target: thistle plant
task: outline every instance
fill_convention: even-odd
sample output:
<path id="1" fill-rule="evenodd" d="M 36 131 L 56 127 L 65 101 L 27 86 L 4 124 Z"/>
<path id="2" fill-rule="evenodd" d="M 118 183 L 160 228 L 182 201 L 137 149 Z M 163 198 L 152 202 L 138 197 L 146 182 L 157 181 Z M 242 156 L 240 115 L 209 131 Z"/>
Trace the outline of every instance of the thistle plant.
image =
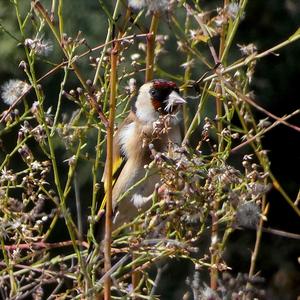
<path id="1" fill-rule="evenodd" d="M 77 34 L 71 35 L 67 30 L 66 22 L 73 12 L 66 9 L 66 1 L 32 1 L 25 4 L 18 0 L 13 0 L 5 4 L 19 27 L 16 35 L 0 23 L 5 38 L 14 38 L 16 49 L 22 50 L 22 58 L 13 62 L 19 68 L 20 78 L 3 81 L 1 89 L 2 106 L 0 132 L 0 237 L 1 244 L 0 291 L 2 299 L 24 299 L 29 295 L 37 299 L 160 299 L 162 275 L 174 259 L 189 263 L 193 267 L 182 283 L 185 299 L 265 299 L 264 279 L 257 275 L 258 270 L 256 265 L 263 231 L 299 239 L 297 235 L 265 228 L 269 206 L 268 192 L 273 188 L 278 191 L 296 215 L 300 216 L 298 204 L 285 191 L 272 172 L 268 152 L 262 145 L 262 138 L 275 127 L 281 125 L 300 131 L 289 119 L 299 114 L 300 109 L 280 117 L 265 109 L 263 99 L 257 100 L 250 86 L 259 60 L 297 41 L 300 37 L 299 28 L 282 42 L 276 43 L 270 49 L 262 50 L 252 43 L 245 45 L 235 40 L 240 24 L 247 15 L 247 0 L 217 2 L 213 9 L 206 8 L 206 4 L 199 1 L 160 1 L 136 0 L 97 1 L 97 9 L 107 17 L 99 25 L 105 28 L 106 32 L 91 42 L 75 23 Z M 152 205 L 146 212 L 142 212 L 131 222 L 112 232 L 113 136 L 118 125 L 130 111 L 130 103 L 140 84 L 157 77 L 176 81 L 188 103 L 182 114 L 184 128 L 182 145 L 170 147 L 170 151 L 161 153 L 151 144 L 152 162 L 145 166 L 147 176 L 133 186 L 140 185 L 154 169 L 158 171 L 161 179 L 152 194 Z M 224 257 L 232 233 L 238 230 L 256 231 L 256 240 L 249 258 L 249 274 L 238 274 L 240 270 L 233 270 Z M 158 135 L 169 130 L 169 115 L 160 119 L 153 130 Z M 106 159 L 109 163 L 107 196 L 101 180 Z M 105 241 L 98 241 L 95 232 L 103 219 L 105 224 Z M 257 111 L 265 115 L 261 120 L 255 116 Z M 239 52 L 234 61 L 230 52 Z M 52 79 L 55 89 L 47 85 Z"/>

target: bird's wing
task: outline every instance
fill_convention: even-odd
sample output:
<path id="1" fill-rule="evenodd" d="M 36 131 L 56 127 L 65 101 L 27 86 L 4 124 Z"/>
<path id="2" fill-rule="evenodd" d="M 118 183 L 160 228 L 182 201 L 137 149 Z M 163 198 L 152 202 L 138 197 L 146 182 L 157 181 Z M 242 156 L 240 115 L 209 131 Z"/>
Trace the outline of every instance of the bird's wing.
<path id="1" fill-rule="evenodd" d="M 121 146 L 119 142 L 119 134 L 123 127 L 133 122 L 134 120 L 133 116 L 130 114 L 122 123 L 117 131 L 114 136 L 113 147 L 113 168 L 112 172 L 113 180 L 113 187 L 117 180 L 127 160 L 127 159 L 126 155 L 122 154 L 121 151 Z M 103 176 L 101 181 L 105 183 L 104 184 L 105 195 L 101 204 L 100 211 L 104 208 L 106 202 L 108 185 L 108 176 L 107 171 L 108 169 L 107 164 L 108 166 L 108 161 L 106 161 Z"/>
<path id="2" fill-rule="evenodd" d="M 115 137 L 114 136 L 113 151 L 113 171 L 112 169 L 113 183 L 114 183 L 121 170 L 120 170 L 125 161 L 126 160 L 124 156 L 122 156 L 120 150 L 120 146 L 117 142 Z M 102 182 L 104 182 L 104 188 L 106 193 L 108 186 L 108 162 L 106 159 L 104 171 L 102 179 Z"/>

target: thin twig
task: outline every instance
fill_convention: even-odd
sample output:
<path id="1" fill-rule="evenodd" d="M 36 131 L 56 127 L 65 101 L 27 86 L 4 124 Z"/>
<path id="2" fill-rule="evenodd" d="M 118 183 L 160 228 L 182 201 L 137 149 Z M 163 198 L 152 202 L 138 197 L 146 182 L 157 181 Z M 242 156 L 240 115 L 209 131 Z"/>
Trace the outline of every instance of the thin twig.
<path id="1" fill-rule="evenodd" d="M 251 143 L 257 139 L 259 137 L 260 137 L 278 125 L 281 124 L 281 121 L 276 121 L 268 127 L 263 129 L 255 135 L 243 142 L 237 146 L 233 148 L 232 147 L 231 153 L 233 153 L 239 150 L 243 147 Z M 287 116 L 284 116 L 280 118 L 280 120 L 285 121 L 294 116 L 295 115 L 300 113 L 300 109 L 297 110 Z"/>
<path id="2" fill-rule="evenodd" d="M 238 61 L 225 68 L 222 70 L 222 74 L 224 74 L 228 73 L 232 71 L 248 65 L 252 62 L 261 58 L 265 57 L 269 55 L 273 55 L 275 51 L 279 50 L 292 43 L 300 39 L 300 34 L 294 34 L 294 35 L 283 42 L 280 43 L 271 48 L 268 49 L 260 53 L 253 55 L 251 55 L 247 57 L 241 61 Z M 208 76 L 203 79 L 203 82 L 211 81 L 212 79 L 217 77 L 219 75 L 215 74 L 211 74 L 213 75 Z"/>
<path id="3" fill-rule="evenodd" d="M 249 97 L 248 97 L 239 91 L 235 88 L 228 82 L 224 81 L 226 80 L 223 81 L 226 87 L 226 85 L 230 88 L 225 88 L 227 92 L 234 96 L 232 93 L 233 90 L 234 92 L 238 97 L 265 114 L 271 118 L 299 132 L 300 132 L 300 128 L 298 126 L 290 124 L 283 119 L 273 114 L 259 105 Z"/>
<path id="4" fill-rule="evenodd" d="M 248 275 L 251 280 L 253 278 L 256 266 L 256 263 L 258 255 L 262 237 L 262 235 L 263 229 L 262 231 L 264 219 L 261 215 L 257 229 L 256 235 L 256 239 L 254 249 L 251 256 L 251 260 L 250 267 Z M 267 215 L 268 205 L 266 206 L 266 200 L 264 195 L 262 202 L 262 207 L 263 209 L 266 207 L 265 212 L 264 210 L 263 215 Z M 251 287 L 251 283 L 249 282 L 247 282 L 246 288 L 250 289 L 249 288 Z M 244 295 L 243 298 L 243 300 L 247 300 L 246 295 Z"/>
<path id="5" fill-rule="evenodd" d="M 122 42 L 126 41 L 131 42 L 129 41 L 139 38 L 143 38 L 148 37 L 152 34 L 150 33 L 146 33 L 148 34 L 141 34 L 135 35 L 135 34 L 112 40 L 104 43 L 95 47 L 90 50 L 78 55 L 77 59 L 83 58 L 84 57 L 92 52 L 99 50 L 103 48 L 116 42 Z M 5 120 L 7 116 L 26 95 L 31 91 L 33 87 L 29 85 L 28 90 L 27 90 L 14 101 L 10 106 L 3 114 L 0 120 L 0 124 L 1 123 Z M 69 62 L 65 61 L 56 66 L 41 77 L 35 81 L 39 83 L 46 78 L 53 74 L 60 69 L 68 64 L 68 63 Z"/>
<path id="6" fill-rule="evenodd" d="M 83 239 L 83 229 L 82 220 L 83 220 L 82 216 L 82 212 L 80 196 L 78 181 L 78 177 L 76 172 L 74 172 L 74 176 L 73 180 L 75 196 L 76 207 L 77 219 L 77 223 L 79 236 L 79 240 L 82 241 Z"/>
<path id="7" fill-rule="evenodd" d="M 262 227 L 262 231 L 266 233 L 268 233 L 282 237 L 287 238 L 300 240 L 300 234 L 298 234 L 281 230 L 268 227 Z M 257 230 L 255 229 L 257 228 L 246 227 L 245 229 L 251 229 Z M 243 230 L 244 228 L 237 227 L 236 229 Z"/>
<path id="8" fill-rule="evenodd" d="M 184 4 L 184 6 L 189 14 L 193 15 L 195 19 L 198 23 L 201 28 L 201 29 L 205 35 L 208 39 L 207 41 L 209 49 L 214 60 L 215 65 L 219 64 L 220 62 L 216 51 L 212 43 L 210 34 L 209 33 L 206 29 L 205 24 L 204 25 L 201 16 L 194 11 L 188 4 Z"/>
<path id="9" fill-rule="evenodd" d="M 5 120 L 8 115 L 16 106 L 32 89 L 33 87 L 31 84 L 25 92 L 17 98 L 3 114 L 0 120 L 0 124 L 1 123 Z M 36 83 L 39 83 L 44 79 L 53 74 L 67 64 L 67 62 L 63 62 L 59 64 L 45 74 L 43 76 L 36 80 Z"/>
<path id="10" fill-rule="evenodd" d="M 65 247 L 72 246 L 72 241 L 65 241 L 63 242 L 52 243 L 40 242 L 36 242 L 23 244 L 13 245 L 4 245 L 5 250 L 9 251 L 13 251 L 18 249 L 22 250 L 31 249 L 51 249 Z M 87 248 L 90 246 L 84 241 L 76 241 L 76 244 Z"/>

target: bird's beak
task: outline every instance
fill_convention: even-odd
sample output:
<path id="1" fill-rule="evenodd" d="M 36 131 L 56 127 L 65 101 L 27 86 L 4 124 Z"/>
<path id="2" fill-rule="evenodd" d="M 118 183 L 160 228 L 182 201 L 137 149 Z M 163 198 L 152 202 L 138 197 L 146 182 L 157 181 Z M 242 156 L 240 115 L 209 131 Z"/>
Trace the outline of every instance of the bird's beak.
<path id="1" fill-rule="evenodd" d="M 182 105 L 186 103 L 186 102 L 176 91 L 172 91 L 168 97 L 166 101 L 167 103 L 165 110 L 169 112 L 173 111 L 173 109 L 180 105 Z"/>
<path id="2" fill-rule="evenodd" d="M 169 102 L 173 104 L 171 105 L 182 105 L 186 103 L 186 102 L 177 92 L 173 91 L 172 91 L 169 96 L 168 99 Z"/>

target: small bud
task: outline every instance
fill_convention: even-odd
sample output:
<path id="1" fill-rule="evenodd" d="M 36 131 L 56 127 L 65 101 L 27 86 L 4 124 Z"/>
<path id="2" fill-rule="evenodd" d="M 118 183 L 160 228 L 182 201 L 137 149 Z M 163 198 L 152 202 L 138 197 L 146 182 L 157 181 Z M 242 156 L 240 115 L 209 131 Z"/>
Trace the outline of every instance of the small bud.
<path id="1" fill-rule="evenodd" d="M 86 82 L 87 85 L 91 87 L 92 87 L 93 83 L 92 84 L 92 80 L 88 79 Z"/>
<path id="2" fill-rule="evenodd" d="M 90 62 L 92 63 L 96 63 L 96 59 L 94 57 L 90 56 L 89 59 Z"/>
<path id="3" fill-rule="evenodd" d="M 83 94 L 83 89 L 80 87 L 79 86 L 76 90 L 79 96 Z"/>
<path id="4" fill-rule="evenodd" d="M 22 60 L 19 64 L 19 68 L 20 68 L 24 70 L 28 69 L 27 68 L 27 66 L 26 62 Z"/>
<path id="5" fill-rule="evenodd" d="M 75 93 L 75 89 L 74 91 L 73 89 L 69 91 L 69 93 L 72 97 L 76 98 L 77 96 L 76 91 Z"/>

